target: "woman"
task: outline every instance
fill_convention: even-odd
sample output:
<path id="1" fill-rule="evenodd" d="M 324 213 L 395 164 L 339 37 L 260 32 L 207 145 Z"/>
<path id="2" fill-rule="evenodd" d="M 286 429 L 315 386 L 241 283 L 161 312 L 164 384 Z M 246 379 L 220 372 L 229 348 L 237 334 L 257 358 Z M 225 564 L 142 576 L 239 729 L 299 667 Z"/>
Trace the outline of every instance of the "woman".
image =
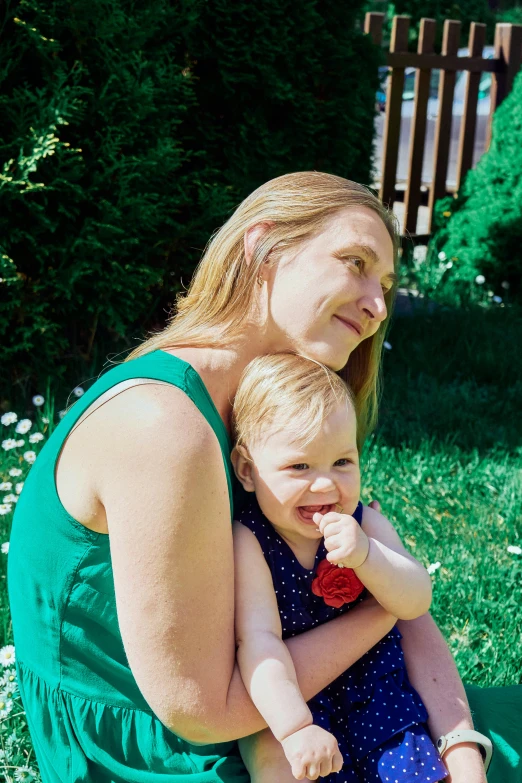
<path id="1" fill-rule="evenodd" d="M 107 372 L 64 418 L 37 459 L 18 504 L 10 544 L 8 581 L 21 692 L 44 783 L 71 781 L 192 781 L 199 783 L 245 781 L 245 774 L 233 740 L 265 727 L 248 696 L 235 666 L 229 420 L 231 404 L 241 371 L 254 356 L 281 351 L 299 351 L 345 375 L 355 393 L 362 437 L 376 422 L 380 354 L 394 294 L 397 237 L 392 217 L 366 188 L 341 178 L 317 172 L 300 172 L 273 179 L 250 195 L 211 240 L 189 291 L 169 327 L 134 350 L 127 362 Z M 396 622 L 372 599 L 339 619 L 287 641 L 304 696 L 310 699 L 376 643 Z M 429 616 L 400 624 L 411 679 L 429 709 L 433 737 L 472 725 L 463 688 L 446 645 Z M 485 780 L 477 746 L 460 743 L 444 756 L 454 783 L 481 783 Z"/>

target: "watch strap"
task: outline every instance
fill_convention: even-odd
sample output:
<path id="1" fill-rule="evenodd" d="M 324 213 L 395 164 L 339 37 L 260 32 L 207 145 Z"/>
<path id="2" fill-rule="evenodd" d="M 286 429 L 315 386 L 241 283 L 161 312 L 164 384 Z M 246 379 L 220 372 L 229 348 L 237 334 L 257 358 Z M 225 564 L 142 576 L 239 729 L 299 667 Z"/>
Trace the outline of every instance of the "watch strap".
<path id="1" fill-rule="evenodd" d="M 437 747 L 441 758 L 447 750 L 455 745 L 470 742 L 476 743 L 479 747 L 483 758 L 486 773 L 491 761 L 493 750 L 493 746 L 491 740 L 486 736 L 474 730 L 460 729 L 441 736 L 437 742 Z"/>

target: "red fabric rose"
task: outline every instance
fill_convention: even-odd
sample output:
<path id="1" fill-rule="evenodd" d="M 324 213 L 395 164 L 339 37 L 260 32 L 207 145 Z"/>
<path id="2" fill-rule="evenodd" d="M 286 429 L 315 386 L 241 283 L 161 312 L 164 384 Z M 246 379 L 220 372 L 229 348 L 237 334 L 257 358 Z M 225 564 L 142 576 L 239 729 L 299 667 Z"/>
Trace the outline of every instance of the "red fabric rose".
<path id="1" fill-rule="evenodd" d="M 311 587 L 313 593 L 318 596 L 323 597 L 325 604 L 339 609 L 343 604 L 352 602 L 359 596 L 364 589 L 364 586 L 355 573 L 353 569 L 345 568 L 340 568 L 325 559 L 319 563 L 316 574 L 316 578 L 313 581 Z"/>

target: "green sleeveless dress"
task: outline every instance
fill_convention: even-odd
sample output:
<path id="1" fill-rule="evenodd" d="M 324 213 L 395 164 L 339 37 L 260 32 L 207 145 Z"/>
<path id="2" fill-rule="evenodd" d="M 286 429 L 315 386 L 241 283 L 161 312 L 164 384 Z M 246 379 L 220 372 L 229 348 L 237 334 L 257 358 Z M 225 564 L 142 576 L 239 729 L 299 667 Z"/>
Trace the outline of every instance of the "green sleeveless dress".
<path id="1" fill-rule="evenodd" d="M 183 390 L 206 418 L 219 440 L 225 465 L 232 511 L 232 473 L 229 435 L 199 375 L 188 363 L 159 350 L 109 369 L 77 402 L 58 425 L 32 467 L 16 509 L 11 533 L 8 566 L 8 587 L 20 690 L 43 783 L 245 783 L 249 780 L 235 743 L 195 746 L 176 736 L 155 716 L 137 686 L 125 655 L 117 617 L 109 536 L 89 530 L 66 512 L 58 497 L 54 477 L 55 465 L 64 441 L 78 419 L 97 398 L 118 383 L 135 377 L 165 381 Z"/>

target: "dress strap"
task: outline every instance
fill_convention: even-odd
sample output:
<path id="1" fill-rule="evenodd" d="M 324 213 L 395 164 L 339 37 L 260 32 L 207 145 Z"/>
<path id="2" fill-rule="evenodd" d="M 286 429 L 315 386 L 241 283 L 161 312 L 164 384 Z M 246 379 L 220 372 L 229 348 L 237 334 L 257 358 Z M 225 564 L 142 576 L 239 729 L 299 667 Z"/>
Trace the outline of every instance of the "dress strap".
<path id="1" fill-rule="evenodd" d="M 363 509 L 363 505 L 361 501 L 359 501 L 355 510 L 352 516 L 358 523 L 360 526 L 362 523 Z"/>
<path id="2" fill-rule="evenodd" d="M 244 504 L 237 516 L 238 521 L 250 530 L 258 540 L 264 553 L 271 549 L 277 536 L 271 525 L 263 514 L 258 504 L 256 499 L 250 496 L 249 501 Z"/>
<path id="3" fill-rule="evenodd" d="M 115 386 L 113 386 L 100 396 L 88 409 L 84 411 L 69 432 L 69 435 L 88 417 L 104 404 L 116 396 L 129 388 L 140 385 L 146 385 L 150 384 L 159 385 L 172 385 L 167 382 L 145 378 L 132 378 L 121 382 Z"/>

